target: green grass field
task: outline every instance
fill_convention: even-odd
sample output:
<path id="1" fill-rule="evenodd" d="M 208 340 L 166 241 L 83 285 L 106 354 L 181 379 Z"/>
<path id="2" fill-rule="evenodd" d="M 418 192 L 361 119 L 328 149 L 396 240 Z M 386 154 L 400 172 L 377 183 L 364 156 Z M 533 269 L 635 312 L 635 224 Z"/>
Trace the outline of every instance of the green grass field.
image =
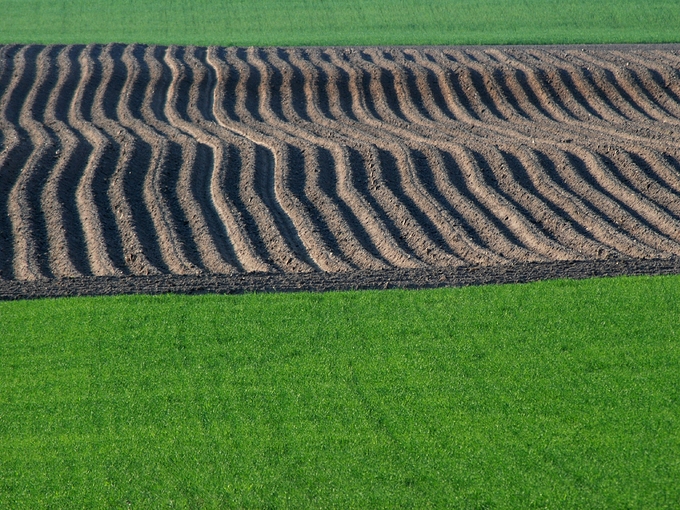
<path id="1" fill-rule="evenodd" d="M 82 298 L 0 303 L 0 507 L 159 508 L 163 507 L 336 508 L 673 508 L 680 496 L 680 277 L 637 277 L 418 291 L 349 292 L 320 294 Z"/>
<path id="2" fill-rule="evenodd" d="M 281 45 L 464 44 L 645 42 L 680 42 L 680 4 L 675 0 L 428 0 L 156 0 L 0 0 L 0 43 L 79 43 L 102 42 L 215 45 Z"/>

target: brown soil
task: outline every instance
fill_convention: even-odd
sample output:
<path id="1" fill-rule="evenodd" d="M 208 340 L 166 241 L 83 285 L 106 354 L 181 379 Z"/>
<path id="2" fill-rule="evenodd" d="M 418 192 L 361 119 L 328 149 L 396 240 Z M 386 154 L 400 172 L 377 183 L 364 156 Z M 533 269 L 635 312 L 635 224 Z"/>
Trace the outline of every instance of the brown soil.
<path id="1" fill-rule="evenodd" d="M 0 299 L 61 295 L 142 292 L 237 292 L 461 285 L 597 275 L 680 273 L 680 46 L 309 48 L 237 48 L 165 47 L 113 44 L 105 46 L 0 46 Z"/>

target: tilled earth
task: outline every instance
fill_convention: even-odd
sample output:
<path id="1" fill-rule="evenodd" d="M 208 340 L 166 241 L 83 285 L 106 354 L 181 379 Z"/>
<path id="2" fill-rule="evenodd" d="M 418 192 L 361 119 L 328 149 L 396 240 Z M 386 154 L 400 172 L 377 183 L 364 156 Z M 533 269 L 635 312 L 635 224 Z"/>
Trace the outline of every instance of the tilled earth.
<path id="1" fill-rule="evenodd" d="M 105 46 L 0 46 L 0 298 L 143 292 L 232 292 L 440 286 L 618 274 L 667 274 L 680 272 L 680 46 L 252 48 L 170 47 L 113 44 Z"/>

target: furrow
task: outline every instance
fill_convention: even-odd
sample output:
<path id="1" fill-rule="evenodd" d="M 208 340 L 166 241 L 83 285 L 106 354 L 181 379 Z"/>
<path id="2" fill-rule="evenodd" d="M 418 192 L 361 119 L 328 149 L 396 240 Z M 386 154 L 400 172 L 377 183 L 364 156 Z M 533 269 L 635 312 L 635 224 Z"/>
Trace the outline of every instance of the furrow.
<path id="1" fill-rule="evenodd" d="M 649 250 L 617 229 L 603 218 L 599 210 L 593 209 L 583 197 L 571 190 L 558 175 L 556 168 L 563 163 L 561 156 L 555 157 L 555 150 L 542 148 L 544 152 L 524 146 L 520 146 L 508 154 L 517 159 L 519 164 L 514 171 L 526 173 L 526 178 L 517 177 L 517 181 L 523 181 L 523 187 L 531 192 L 535 189 L 537 195 L 543 195 L 546 201 L 550 201 L 561 215 L 568 217 L 570 222 L 583 238 L 581 251 L 589 251 L 594 258 L 607 258 L 620 255 L 634 257 L 649 256 Z"/>
<path id="2" fill-rule="evenodd" d="M 344 271 L 351 268 L 378 269 L 389 267 L 365 230 L 349 210 L 345 202 L 333 200 L 337 167 L 347 155 L 341 144 L 326 136 L 320 136 L 309 130 L 312 118 L 318 116 L 318 111 L 310 111 L 316 108 L 314 95 L 310 93 L 314 77 L 304 73 L 287 62 L 282 50 L 273 49 L 258 55 L 260 61 L 259 66 L 272 67 L 269 72 L 280 73 L 282 98 L 280 116 L 271 109 L 264 110 L 263 116 L 275 130 L 283 136 L 286 142 L 292 145 L 298 140 L 297 150 L 301 150 L 305 168 L 298 168 L 298 174 L 290 183 L 298 188 L 294 193 L 305 205 L 310 220 L 317 222 L 315 228 L 319 229 L 330 249 L 352 265 L 345 264 Z M 352 225 L 346 220 L 349 216 Z"/>
<path id="3" fill-rule="evenodd" d="M 318 266 L 324 271 L 347 271 L 354 268 L 353 264 L 347 260 L 338 244 L 338 236 L 328 226 L 328 215 L 313 199 L 323 195 L 315 182 L 319 159 L 318 145 L 308 139 L 305 132 L 295 127 L 290 121 L 296 114 L 291 103 L 292 89 L 288 78 L 259 50 L 250 49 L 245 61 L 260 78 L 260 102 L 259 113 L 265 123 L 257 123 L 257 131 L 266 132 L 273 139 L 279 139 L 282 144 L 275 148 L 274 156 L 281 159 L 281 163 L 276 165 L 275 188 L 279 201 L 290 218 L 307 251 Z M 290 114 L 286 120 L 283 110 Z"/>
<path id="4" fill-rule="evenodd" d="M 637 120 L 639 116 L 624 105 L 624 110 L 619 109 L 621 105 L 614 102 L 600 87 L 601 73 L 592 66 L 576 63 L 571 60 L 567 52 L 558 54 L 553 52 L 542 50 L 530 50 L 529 53 L 536 56 L 541 60 L 547 63 L 552 63 L 556 69 L 555 77 L 562 82 L 562 90 L 573 96 L 575 101 L 587 109 L 589 114 L 595 116 L 595 120 L 600 119 L 613 123 L 625 123 L 631 120 L 631 116 Z M 611 91 L 611 86 L 605 89 Z M 583 120 L 591 121 L 587 118 Z"/>
<path id="5" fill-rule="evenodd" d="M 599 58 L 596 52 L 585 51 L 576 53 L 572 51 L 568 54 L 576 61 L 587 67 L 594 69 L 594 77 L 604 94 L 633 120 L 646 123 L 662 121 L 677 123 L 677 119 L 667 114 L 645 94 L 634 80 L 626 65 L 614 65 L 606 59 Z"/>
<path id="6" fill-rule="evenodd" d="M 236 52 L 231 52 L 226 55 L 227 61 L 238 75 L 239 79 L 239 84 L 237 87 L 241 90 L 252 90 L 259 86 L 259 71 L 255 68 L 247 63 L 247 55 L 236 54 Z M 258 130 L 267 127 L 260 121 L 262 117 L 257 104 L 246 100 L 240 102 L 236 107 L 236 112 L 246 125 L 256 124 Z M 339 168 L 343 168 L 349 158 L 349 150 L 345 148 L 340 154 L 340 158 L 346 157 L 343 159 L 339 159 L 340 163 Z M 256 136 L 257 132 L 250 132 L 248 136 Z M 238 126 L 229 126 L 238 130 Z M 338 177 L 342 182 L 342 176 Z M 388 251 L 387 257 L 391 256 Z"/>
<path id="7" fill-rule="evenodd" d="M 333 122 L 333 128 L 340 130 L 349 137 L 369 143 L 365 149 L 368 153 L 366 161 L 376 161 L 368 166 L 366 177 L 375 200 L 391 219 L 394 225 L 402 231 L 398 236 L 407 242 L 409 248 L 423 262 L 434 265 L 455 265 L 463 262 L 462 254 L 470 252 L 470 243 L 464 241 L 460 231 L 450 227 L 457 224 L 427 193 L 415 174 L 416 165 L 411 151 L 405 148 L 399 139 L 384 131 L 365 129 L 366 123 L 378 126 L 388 123 L 381 120 L 376 108 L 382 109 L 385 91 L 382 87 L 385 77 L 371 77 L 369 70 L 353 66 L 338 53 L 328 51 L 328 58 L 341 69 L 347 77 L 348 92 L 352 99 L 352 110 L 356 120 L 346 115 Z M 390 116 L 390 120 L 400 125 L 407 125 L 402 112 Z M 322 57 L 316 63 L 328 73 L 329 67 Z M 395 96 L 395 91 L 391 90 L 386 94 Z M 369 98 L 372 94 L 376 98 L 375 102 Z M 393 97 L 392 106 L 398 108 Z M 445 225 L 443 233 L 440 225 Z"/>
<path id="8" fill-rule="evenodd" d="M 526 249 L 519 245 L 513 237 L 501 233 L 502 226 L 484 205 L 480 203 L 465 183 L 464 179 L 456 179 L 453 187 L 441 191 L 446 196 L 457 196 L 458 200 L 457 205 L 461 204 L 460 211 L 467 221 L 476 228 L 479 227 L 479 236 L 489 233 L 487 239 L 488 245 L 496 247 L 496 252 L 505 256 L 517 256 L 521 253 L 527 254 Z M 444 155 L 447 162 L 444 166 L 439 164 L 441 160 L 435 156 L 433 166 L 435 176 L 439 177 L 452 171 L 459 177 L 463 176 L 454 160 L 445 151 Z M 446 188 L 450 181 L 446 178 L 437 181 Z M 485 221 L 479 219 L 491 218 L 491 222 Z M 493 225 L 491 230 L 485 230 L 490 224 Z M 331 73 L 334 68 L 330 67 L 326 70 Z M 322 67 L 324 63 L 322 59 L 319 63 Z M 365 129 L 365 127 L 355 124 L 359 128 Z M 462 194 L 456 193 L 459 189 Z"/>
<path id="9" fill-rule="evenodd" d="M 309 264 L 300 259 L 289 245 L 277 226 L 277 219 L 273 216 L 270 208 L 271 198 L 269 193 L 271 166 L 271 158 L 268 149 L 263 145 L 246 137 L 239 136 L 225 129 L 219 130 L 219 126 L 214 122 L 208 122 L 199 104 L 201 100 L 213 102 L 209 89 L 213 86 L 203 82 L 207 80 L 206 69 L 200 69 L 177 48 L 171 46 L 166 53 L 165 58 L 173 73 L 175 83 L 183 79 L 190 89 L 182 95 L 191 99 L 183 106 L 184 116 L 167 111 L 171 122 L 193 136 L 202 143 L 210 147 L 214 156 L 214 168 L 222 168 L 221 175 L 229 174 L 228 157 L 231 145 L 236 148 L 246 164 L 240 164 L 240 176 L 245 188 L 241 192 L 241 199 L 245 198 L 248 203 L 247 215 L 254 220 L 255 225 L 250 224 L 244 241 L 250 246 L 251 264 L 254 269 L 306 271 L 311 269 Z M 220 190 L 211 185 L 213 194 Z M 219 131 L 220 136 L 215 135 L 215 130 Z"/>
<path id="10" fill-rule="evenodd" d="M 513 92 L 524 110 L 531 113 L 531 117 L 547 119 L 558 123 L 570 123 L 580 120 L 568 107 L 557 92 L 549 83 L 546 77 L 549 71 L 525 63 L 510 52 L 496 49 L 489 49 L 484 52 L 487 56 L 492 57 L 503 67 L 500 73 L 506 81 L 507 85 Z"/>
<path id="11" fill-rule="evenodd" d="M 577 150 L 573 148 L 574 153 L 578 153 L 586 163 L 587 174 L 583 174 L 586 179 L 591 179 L 593 184 L 597 186 L 618 202 L 628 215 L 636 220 L 651 245 L 657 249 L 671 253 L 676 253 L 680 247 L 677 243 L 673 241 L 662 232 L 670 230 L 678 232 L 680 227 L 678 221 L 664 213 L 656 204 L 637 194 L 613 173 L 611 169 L 612 165 L 604 155 L 592 152 L 585 149 Z"/>
<path id="12" fill-rule="evenodd" d="M 641 151 L 635 151 L 618 148 L 612 159 L 617 166 L 616 170 L 626 179 L 627 185 L 660 207 L 664 208 L 665 212 L 676 219 L 680 218 L 680 194 L 677 188 L 670 185 L 663 179 L 659 177 L 659 170 L 665 170 L 667 176 L 673 175 L 677 185 L 680 176 L 669 167 L 666 161 L 661 159 L 654 151 L 647 150 Z"/>
<path id="13" fill-rule="evenodd" d="M 461 138 L 469 138 L 468 133 L 461 129 L 459 123 L 446 116 L 442 119 L 442 114 L 432 114 L 438 120 L 434 121 L 429 115 L 424 115 L 422 110 L 415 102 L 414 96 L 408 92 L 406 80 L 402 78 L 397 88 L 397 97 L 402 98 L 401 109 L 410 122 L 416 123 L 405 133 L 400 133 L 406 140 L 417 137 L 417 152 L 423 154 L 430 163 L 435 162 L 436 167 L 441 172 L 447 170 L 441 167 L 441 158 L 437 157 L 430 144 L 437 146 L 439 150 L 457 152 L 457 148 L 451 149 L 450 145 L 435 140 L 443 134 L 446 138 L 447 142 L 456 144 Z M 383 51 L 373 50 L 372 55 L 375 64 L 392 69 L 395 76 L 398 76 L 399 68 L 396 64 L 387 59 Z M 516 252 L 517 248 L 511 248 L 507 245 L 501 248 L 503 253 L 511 253 Z M 422 92 L 421 97 L 429 95 L 421 82 Z M 419 169 L 415 174 L 416 178 L 422 182 L 419 176 L 423 171 Z M 390 115 L 388 111 L 382 112 L 384 119 Z M 427 130 L 421 138 L 420 132 L 423 128 Z M 503 235 L 513 237 L 508 231 Z M 447 217 L 445 224 L 451 224 Z M 443 202 L 439 201 L 438 206 L 442 206 Z M 436 136 L 430 136 L 433 130 Z M 434 109 L 434 105 L 430 104 L 430 108 Z M 484 225 L 484 229 L 488 229 L 488 225 Z M 518 209 L 515 204 L 514 209 Z"/>
<path id="14" fill-rule="evenodd" d="M 259 272 L 255 277 L 334 273 L 343 280 L 354 272 L 391 270 L 440 271 L 453 267 L 510 265 L 527 262 L 624 264 L 635 260 L 676 259 L 680 250 L 680 52 L 663 48 L 488 47 L 220 48 L 108 44 L 81 46 L 0 45 L 0 280 L 42 286 L 53 280 L 101 276 L 184 275 L 189 278 Z"/>
<path id="15" fill-rule="evenodd" d="M 636 212 L 628 209 L 602 187 L 590 173 L 587 162 L 599 164 L 596 157 L 587 151 L 565 146 L 545 145 L 535 149 L 546 153 L 550 150 L 551 158 L 555 163 L 555 171 L 563 186 L 567 187 L 578 195 L 583 201 L 588 203 L 590 208 L 599 212 L 600 216 L 607 219 L 611 225 L 639 243 L 641 250 L 649 257 L 661 256 L 665 251 L 658 249 L 659 244 L 669 244 L 667 239 L 659 239 L 659 235 L 648 228 L 640 219 Z"/>
<path id="16" fill-rule="evenodd" d="M 323 101 L 319 95 L 321 88 L 307 87 L 308 106 L 306 111 L 310 122 L 297 121 L 310 141 L 318 140 L 333 155 L 335 172 L 322 169 L 326 175 L 326 191 L 328 195 L 336 193 L 338 206 L 343 212 L 350 230 L 361 233 L 357 238 L 367 240 L 365 246 L 368 251 L 379 254 L 381 259 L 396 267 L 414 267 L 419 265 L 408 247 L 400 245 L 398 231 L 393 228 L 391 219 L 385 217 L 375 200 L 366 187 L 365 161 L 368 156 L 368 145 L 344 133 L 335 120 L 347 114 L 341 110 L 348 99 L 342 95 L 338 81 L 330 78 L 317 68 L 295 53 L 291 53 L 289 64 L 293 68 L 299 68 L 309 84 L 321 81 L 326 84 Z M 335 186 L 328 182 L 335 180 Z"/>
<path id="17" fill-rule="evenodd" d="M 637 123 L 625 125 L 619 124 L 613 127 L 609 124 L 590 121 L 585 122 L 576 116 L 560 116 L 558 111 L 553 108 L 550 113 L 558 113 L 555 118 L 560 122 L 544 122 L 530 127 L 539 136 L 549 133 L 557 141 L 580 139 L 579 143 L 586 141 L 592 143 L 603 137 L 618 139 L 623 143 L 634 143 L 659 146 L 666 143 L 666 139 L 670 133 L 668 129 L 660 129 L 658 124 L 644 124 L 646 133 L 650 133 L 650 127 L 659 134 L 659 142 L 648 136 L 640 136 L 636 134 L 640 129 L 641 124 Z M 524 60 L 508 53 L 497 50 L 492 50 L 499 60 L 507 63 L 513 68 L 522 69 L 528 76 L 533 77 L 532 82 L 535 89 L 550 88 L 549 96 L 560 96 L 559 86 L 554 88 L 548 81 L 549 71 L 524 63 Z M 674 137 L 680 143 L 680 134 Z M 550 104 L 546 104 L 546 109 L 550 108 Z M 570 92 L 562 90 L 562 94 Z M 538 93 L 535 97 L 542 97 Z"/>
<path id="18" fill-rule="evenodd" d="M 79 215 L 76 198 L 77 186 L 83 174 L 92 149 L 79 131 L 71 128 L 68 118 L 69 106 L 74 99 L 79 79 L 79 71 L 76 62 L 77 55 L 81 48 L 71 46 L 59 49 L 57 56 L 50 55 L 50 65 L 56 65 L 57 80 L 49 95 L 44 115 L 44 123 L 57 140 L 55 154 L 56 161 L 54 167 L 48 177 L 41 198 L 41 208 L 45 217 L 50 272 L 57 277 L 75 277 L 93 274 L 87 254 L 87 247 L 82 223 Z"/>
<path id="19" fill-rule="evenodd" d="M 523 252 L 522 244 L 534 250 L 539 246 L 543 246 L 539 252 L 550 253 L 561 252 L 561 256 L 568 258 L 575 256 L 566 249 L 561 248 L 535 228 L 527 218 L 510 202 L 503 196 L 487 184 L 483 177 L 485 173 L 467 172 L 463 174 L 473 179 L 468 185 L 470 189 L 474 189 L 484 194 L 478 197 L 480 202 L 492 200 L 486 206 L 493 204 L 492 210 L 501 217 L 501 222 L 506 223 L 512 233 L 512 241 L 519 246 L 515 251 Z M 384 132 L 390 132 L 399 137 L 406 143 L 433 144 L 447 151 L 462 154 L 464 160 L 467 156 L 467 148 L 458 146 L 455 140 L 441 140 L 441 132 L 436 126 L 434 136 L 431 129 L 424 133 L 420 124 L 410 125 L 408 130 L 396 126 L 391 123 L 383 123 L 378 126 Z M 371 119 L 365 117 L 362 126 L 371 125 Z M 423 123 L 430 122 L 426 119 L 422 119 Z M 481 176 L 482 180 L 474 179 Z M 508 222 L 509 217 L 513 220 Z M 386 116 L 387 112 L 382 113 Z"/>
<path id="20" fill-rule="evenodd" d="M 3 93 L 0 97 L 0 131 L 2 135 L 2 151 L 0 151 L 0 278 L 13 278 L 14 242 L 11 223 L 8 214 L 8 190 L 12 189 L 25 160 L 32 150 L 26 134 L 18 123 L 18 113 L 25 99 L 33 77 L 26 74 L 27 58 L 26 53 L 33 54 L 36 50 L 26 46 L 2 46 L 0 56 L 3 60 L 3 65 L 0 74 L 0 89 Z"/>
<path id="21" fill-rule="evenodd" d="M 115 166 L 108 182 L 108 193 L 122 242 L 125 262 L 131 273 L 139 275 L 165 273 L 169 270 L 163 261 L 157 241 L 154 237 L 153 224 L 150 214 L 144 203 L 143 183 L 149 168 L 149 156 L 144 143 L 120 123 L 118 119 L 117 108 L 127 76 L 124 66 L 113 58 L 112 53 L 117 54 L 121 52 L 120 45 L 111 44 L 102 48 L 95 60 L 96 72 L 102 73 L 102 80 L 96 92 L 91 112 L 93 122 L 106 135 L 115 155 Z"/>
<path id="22" fill-rule="evenodd" d="M 39 199 L 43 187 L 56 158 L 58 147 L 52 134 L 45 128 L 42 119 L 54 74 L 54 69 L 50 57 L 58 48 L 48 46 L 43 48 L 38 55 L 27 58 L 28 73 L 35 76 L 18 116 L 18 123 L 28 135 L 33 149 L 23 166 L 14 185 L 9 192 L 7 212 L 12 226 L 12 234 L 14 238 L 14 257 L 13 266 L 15 278 L 23 280 L 34 280 L 53 276 L 50 272 L 46 258 L 47 252 L 45 220 L 42 214 Z"/>
<path id="23" fill-rule="evenodd" d="M 187 253 L 178 233 L 170 206 L 162 189 L 166 181 L 166 173 L 174 162 L 170 161 L 172 150 L 169 140 L 143 119 L 141 113 L 141 103 L 150 101 L 149 95 L 153 94 L 152 87 L 158 83 L 149 83 L 149 76 L 142 76 L 142 64 L 132 55 L 137 46 L 129 45 L 115 56 L 116 64 L 124 64 L 127 75 L 116 110 L 120 124 L 140 140 L 138 147 L 138 158 L 142 158 L 148 168 L 143 186 L 143 199 L 150 216 L 158 241 L 159 249 L 163 262 L 170 272 L 180 274 L 197 274 L 203 268 L 195 254 Z"/>
<path id="24" fill-rule="evenodd" d="M 79 76 L 68 114 L 69 124 L 84 136 L 91 151 L 76 190 L 76 204 L 83 228 L 89 263 L 93 273 L 99 276 L 128 274 L 121 237 L 110 198 L 107 193 L 113 167 L 110 163 L 116 159 L 116 149 L 105 133 L 92 122 L 95 97 L 102 81 L 102 76 L 96 64 L 95 57 L 100 51 L 98 47 L 91 45 L 82 50 L 77 58 Z"/>
<path id="25" fill-rule="evenodd" d="M 237 252 L 248 253 L 247 245 L 237 245 L 238 232 L 235 233 L 231 223 L 222 219 L 219 209 L 213 207 L 208 174 L 211 180 L 223 165 L 216 167 L 210 148 L 177 126 L 185 122 L 179 113 L 180 103 L 179 90 L 185 84 L 179 84 L 173 80 L 171 70 L 164 62 L 165 48 L 150 46 L 143 50 L 143 55 L 136 58 L 143 73 L 148 73 L 149 87 L 140 108 L 143 119 L 169 140 L 167 160 L 159 177 L 162 195 L 167 202 L 168 211 L 172 218 L 178 242 L 192 260 L 198 259 L 195 264 L 215 273 L 226 273 L 253 268 L 252 264 L 241 265 Z"/>
<path id="26" fill-rule="evenodd" d="M 674 219 L 667 216 L 659 220 L 659 215 L 660 213 L 658 209 L 654 204 L 650 204 L 649 202 L 645 202 L 645 207 L 652 210 L 647 210 L 648 217 L 655 218 L 651 221 L 661 222 L 667 226 L 670 222 L 671 225 L 674 224 Z M 657 214 L 652 214 L 651 211 L 652 211 Z M 666 243 L 661 243 L 666 246 Z M 662 229 L 663 231 L 663 226 Z"/>
<path id="27" fill-rule="evenodd" d="M 660 58 L 650 58 L 649 53 L 643 55 L 637 52 L 628 52 L 611 51 L 612 57 L 624 62 L 631 74 L 631 78 L 634 82 L 647 97 L 666 113 L 673 117 L 676 121 L 680 119 L 680 97 L 673 90 L 673 84 L 677 81 L 680 74 L 677 69 L 671 67 Z"/>

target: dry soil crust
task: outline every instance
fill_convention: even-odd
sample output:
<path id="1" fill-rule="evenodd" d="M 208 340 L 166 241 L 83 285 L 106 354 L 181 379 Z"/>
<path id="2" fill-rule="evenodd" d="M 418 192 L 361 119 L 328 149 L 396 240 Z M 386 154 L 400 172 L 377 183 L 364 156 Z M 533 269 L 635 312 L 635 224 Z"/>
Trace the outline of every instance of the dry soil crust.
<path id="1" fill-rule="evenodd" d="M 198 291 L 306 290 L 527 281 L 544 277 L 673 272 L 680 253 L 680 46 L 674 45 L 495 47 L 208 48 L 108 44 L 104 46 L 0 46 L 0 285 L 6 297 L 124 292 Z"/>

